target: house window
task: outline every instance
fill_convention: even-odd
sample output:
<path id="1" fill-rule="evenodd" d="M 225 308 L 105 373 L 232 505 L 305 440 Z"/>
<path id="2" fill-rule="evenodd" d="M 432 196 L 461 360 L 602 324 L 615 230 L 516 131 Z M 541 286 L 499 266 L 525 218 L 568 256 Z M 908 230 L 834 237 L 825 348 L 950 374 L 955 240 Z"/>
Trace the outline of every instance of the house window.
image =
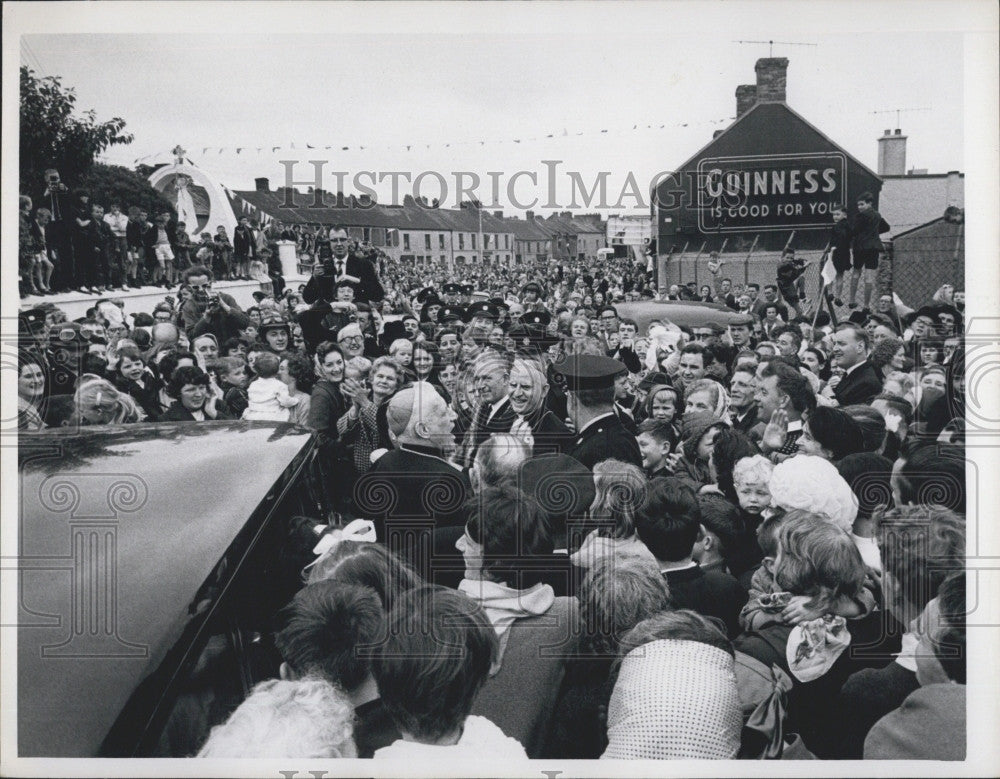
<path id="1" fill-rule="evenodd" d="M 371 235 L 372 231 L 371 228 L 365 227 L 363 230 L 363 241 L 371 241 Z"/>
<path id="2" fill-rule="evenodd" d="M 403 233 L 403 246 L 404 250 L 410 250 L 410 235 L 407 233 Z"/>
<path id="3" fill-rule="evenodd" d="M 458 237 L 459 241 L 459 249 L 463 251 L 465 247 L 464 243 L 464 235 L 463 233 L 459 233 Z"/>
<path id="4" fill-rule="evenodd" d="M 447 261 L 447 259 L 446 255 L 440 255 L 440 264 L 445 265 Z"/>
<path id="5" fill-rule="evenodd" d="M 425 250 L 431 250 L 431 237 L 429 233 L 425 233 L 424 236 Z"/>
<path id="6" fill-rule="evenodd" d="M 510 235 L 505 233 L 504 238 L 504 248 L 506 249 L 510 249 Z"/>
<path id="7" fill-rule="evenodd" d="M 443 233 L 439 233 L 439 248 L 443 250 L 444 248 L 445 250 L 445 237 Z"/>
<path id="8" fill-rule="evenodd" d="M 472 234 L 471 237 L 471 245 L 473 250 L 478 249 L 478 247 L 477 243 L 478 243 L 476 234 Z"/>

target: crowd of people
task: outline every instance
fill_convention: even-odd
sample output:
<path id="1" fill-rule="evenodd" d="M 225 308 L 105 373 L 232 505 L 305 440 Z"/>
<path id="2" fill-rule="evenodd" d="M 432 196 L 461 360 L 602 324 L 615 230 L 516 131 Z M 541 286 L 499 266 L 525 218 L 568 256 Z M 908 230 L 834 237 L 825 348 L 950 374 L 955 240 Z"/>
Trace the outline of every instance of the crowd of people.
<path id="1" fill-rule="evenodd" d="M 279 678 L 263 682 L 192 751 L 206 757 L 373 757 L 378 759 L 673 758 L 834 758 L 961 759 L 965 756 L 964 300 L 951 286 L 912 310 L 888 293 L 835 324 L 825 312 L 816 317 L 797 288 L 800 272 L 781 273 L 772 286 L 735 288 L 714 258 L 712 287 L 675 286 L 666 297 L 716 302 L 697 326 L 677 326 L 665 311 L 641 322 L 620 312 L 621 304 L 657 297 L 646 264 L 615 257 L 594 268 L 584 261 L 461 269 L 464 276 L 402 265 L 336 227 L 295 237 L 314 271 L 306 284 L 287 289 L 274 274 L 246 311 L 212 283 L 234 271 L 193 253 L 153 311 L 128 314 L 114 296 L 100 296 L 87 316 L 74 322 L 48 302 L 22 312 L 18 425 L 26 435 L 50 427 L 239 419 L 296 423 L 314 431 L 330 515 L 314 519 L 321 543 L 273 639 L 283 659 Z"/>
<path id="2" fill-rule="evenodd" d="M 294 240 L 299 248 L 313 250 L 314 244 L 296 224 L 294 230 L 274 220 L 265 226 L 243 217 L 231 237 L 223 224 L 193 235 L 198 226 L 176 219 L 166 204 L 154 214 L 144 207 L 132 205 L 124 211 L 120 202 L 97 203 L 86 188 L 69 189 L 55 169 L 46 170 L 42 202 L 36 205 L 27 194 L 19 197 L 19 293 L 21 298 L 75 292 L 94 296 L 146 287 L 175 288 L 185 270 L 201 264 L 211 269 L 217 279 L 252 280 L 280 285 L 281 266 L 278 259 L 277 242 Z"/>

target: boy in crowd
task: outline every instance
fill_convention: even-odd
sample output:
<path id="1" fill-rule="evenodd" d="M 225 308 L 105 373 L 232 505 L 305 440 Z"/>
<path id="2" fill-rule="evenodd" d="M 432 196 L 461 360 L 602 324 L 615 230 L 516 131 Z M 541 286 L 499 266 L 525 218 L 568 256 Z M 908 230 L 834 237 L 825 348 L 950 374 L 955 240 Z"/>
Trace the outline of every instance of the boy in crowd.
<path id="1" fill-rule="evenodd" d="M 684 482 L 676 478 L 659 478 L 651 481 L 643 503 L 637 512 L 635 520 L 637 534 L 656 559 L 671 592 L 671 600 L 678 609 L 688 608 L 708 617 L 717 617 L 725 624 L 728 635 L 732 638 L 740 633 L 738 618 L 748 596 L 733 576 L 716 571 L 705 571 L 691 558 L 701 523 L 700 508 L 694 490 Z"/>
<path id="2" fill-rule="evenodd" d="M 224 394 L 224 401 L 236 417 L 241 417 L 249 403 L 247 391 L 248 379 L 245 361 L 238 357 L 227 357 L 221 358 L 217 361 L 220 365 L 218 372 L 218 383 Z"/>
<path id="3" fill-rule="evenodd" d="M 392 744 L 375 751 L 374 758 L 412 761 L 425 760 L 526 760 L 527 756 L 522 745 L 506 735 L 488 719 L 470 714 L 474 701 L 487 679 L 498 652 L 496 634 L 480 605 L 462 593 L 441 587 L 420 587 L 403 594 L 389 613 L 387 636 L 376 651 L 372 669 L 384 705 L 403 737 Z"/>
<path id="4" fill-rule="evenodd" d="M 788 305 L 800 316 L 804 315 L 804 279 L 803 275 L 810 262 L 795 257 L 794 249 L 785 249 L 776 273 L 778 290 Z"/>
<path id="5" fill-rule="evenodd" d="M 660 476 L 670 476 L 674 473 L 670 463 L 671 457 L 671 451 L 675 443 L 675 433 L 670 422 L 661 420 L 647 419 L 639 425 L 637 441 L 642 459 L 642 465 L 650 479 Z"/>
<path id="6" fill-rule="evenodd" d="M 379 697 L 379 692 L 371 672 L 370 647 L 375 646 L 384 635 L 385 615 L 379 596 L 373 589 L 334 580 L 325 580 L 310 584 L 296 594 L 281 615 L 282 627 L 275 637 L 275 643 L 284 661 L 280 667 L 281 678 L 288 680 L 319 677 L 343 690 L 355 713 L 354 738 L 359 758 L 371 758 L 377 749 L 388 746 L 400 738 Z"/>
<path id="7" fill-rule="evenodd" d="M 851 268 L 851 253 L 852 231 L 845 206 L 838 206 L 833 211 L 832 215 L 834 220 L 829 239 L 830 251 L 829 261 L 832 261 L 836 272 L 834 291 L 834 303 L 839 306 L 843 305 L 842 299 L 845 275 Z"/>

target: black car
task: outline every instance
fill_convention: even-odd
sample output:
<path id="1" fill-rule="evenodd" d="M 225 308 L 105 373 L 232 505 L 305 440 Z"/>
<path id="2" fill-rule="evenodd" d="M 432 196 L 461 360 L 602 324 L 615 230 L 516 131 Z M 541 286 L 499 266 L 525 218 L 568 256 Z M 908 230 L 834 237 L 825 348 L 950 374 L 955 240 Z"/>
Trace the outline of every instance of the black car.
<path id="1" fill-rule="evenodd" d="M 314 447 L 310 431 L 287 424 L 207 422 L 196 424 L 141 424 L 20 436 L 19 451 L 18 752 L 20 757 L 187 756 L 197 751 L 211 726 L 224 720 L 258 680 L 276 676 L 278 660 L 269 641 L 275 613 L 297 590 L 301 565 L 287 544 L 298 517 L 322 515 L 321 499 L 310 478 Z"/>

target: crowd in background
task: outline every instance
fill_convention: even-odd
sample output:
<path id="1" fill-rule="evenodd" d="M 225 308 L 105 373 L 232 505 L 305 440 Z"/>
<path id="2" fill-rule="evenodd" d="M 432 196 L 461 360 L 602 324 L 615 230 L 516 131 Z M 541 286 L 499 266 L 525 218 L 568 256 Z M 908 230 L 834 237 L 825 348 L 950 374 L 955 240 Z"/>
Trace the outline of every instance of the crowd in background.
<path id="1" fill-rule="evenodd" d="M 88 315 L 74 322 L 49 302 L 21 312 L 18 425 L 26 435 L 48 427 L 229 420 L 291 422 L 314 431 L 330 514 L 314 522 L 325 542 L 273 639 L 283 659 L 280 677 L 262 684 L 191 753 L 212 757 L 353 756 L 402 759 L 647 758 L 961 758 L 965 755 L 964 396 L 963 296 L 949 286 L 912 309 L 886 292 L 835 325 L 801 289 L 793 250 L 774 285 L 736 287 L 712 258 L 713 284 L 671 286 L 665 298 L 720 303 L 694 325 L 677 326 L 669 314 L 627 318 L 619 306 L 657 297 L 646 262 L 614 257 L 595 268 L 582 261 L 427 270 L 399 263 L 341 229 L 277 228 L 267 240 L 293 240 L 313 275 L 299 288 L 287 288 L 247 219 L 220 256 L 218 235 L 175 252 L 182 227 L 157 217 L 133 243 L 130 217 L 64 195 L 36 210 L 22 202 L 23 220 L 50 225 L 25 272 L 36 290 L 79 288 L 98 295 Z M 142 283 L 142 267 L 169 292 L 150 311 L 127 314 L 109 289 Z M 246 310 L 213 283 L 231 278 L 259 278 L 261 290 Z M 418 515 L 429 521 L 406 543 L 391 539 L 399 519 Z M 52 235 L 53 203 L 69 233 Z M 553 498 L 553 478 L 566 486 L 566 501 Z M 428 549 L 450 565 L 428 569 Z"/>

